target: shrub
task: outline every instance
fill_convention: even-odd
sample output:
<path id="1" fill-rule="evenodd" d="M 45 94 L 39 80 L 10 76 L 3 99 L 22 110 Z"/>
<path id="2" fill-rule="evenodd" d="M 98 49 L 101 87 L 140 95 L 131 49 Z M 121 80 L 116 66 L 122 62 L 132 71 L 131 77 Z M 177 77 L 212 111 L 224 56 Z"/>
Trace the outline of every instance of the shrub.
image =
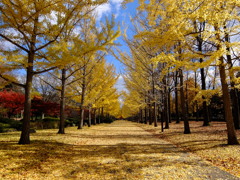
<path id="1" fill-rule="evenodd" d="M 11 127 L 10 126 L 9 124 L 0 123 L 0 133 L 6 132 L 6 129 Z"/>
<path id="2" fill-rule="evenodd" d="M 51 117 L 45 117 L 43 120 L 43 122 L 56 121 L 60 121 L 60 119 L 59 118 Z"/>
<path id="3" fill-rule="evenodd" d="M 43 129 L 57 129 L 59 126 L 59 121 L 50 121 L 46 122 L 43 122 Z"/>
<path id="4" fill-rule="evenodd" d="M 70 127 L 74 126 L 74 125 L 73 121 L 65 120 L 65 127 Z"/>
<path id="5" fill-rule="evenodd" d="M 11 119 L 7 118 L 0 117 L 0 123 L 4 123 L 7 124 L 11 121 L 13 121 Z"/>
<path id="6" fill-rule="evenodd" d="M 115 121 L 115 117 L 111 116 L 100 116 L 101 122 L 102 123 L 113 123 L 111 122 Z M 99 117 L 98 115 L 97 120 Z"/>
<path id="7" fill-rule="evenodd" d="M 17 121 L 12 119 L 4 118 L 0 118 L 0 123 L 5 124 L 4 127 L 2 124 L 2 128 L 4 129 L 8 128 L 12 128 L 18 130 L 19 132 L 22 128 L 22 122 L 21 121 Z"/>
<path id="8" fill-rule="evenodd" d="M 74 126 L 74 125 L 78 125 L 79 123 L 79 118 L 69 118 L 67 119 L 65 124 L 67 125 Z M 69 123 L 70 124 L 68 124 L 68 123 Z"/>
<path id="9" fill-rule="evenodd" d="M 10 123 L 11 128 L 13 128 L 19 131 L 23 130 L 22 129 L 22 122 L 20 121 L 12 120 Z"/>

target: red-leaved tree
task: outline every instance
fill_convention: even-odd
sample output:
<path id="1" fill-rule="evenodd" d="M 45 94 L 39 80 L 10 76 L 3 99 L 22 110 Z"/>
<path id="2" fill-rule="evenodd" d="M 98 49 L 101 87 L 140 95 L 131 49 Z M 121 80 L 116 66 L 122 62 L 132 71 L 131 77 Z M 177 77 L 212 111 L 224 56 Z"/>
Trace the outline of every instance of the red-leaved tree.
<path id="1" fill-rule="evenodd" d="M 21 112 L 24 108 L 24 94 L 12 91 L 1 91 L 0 94 L 0 107 L 6 109 L 6 114 L 4 114 L 8 116 L 8 118 L 11 118 L 12 115 L 15 115 Z"/>

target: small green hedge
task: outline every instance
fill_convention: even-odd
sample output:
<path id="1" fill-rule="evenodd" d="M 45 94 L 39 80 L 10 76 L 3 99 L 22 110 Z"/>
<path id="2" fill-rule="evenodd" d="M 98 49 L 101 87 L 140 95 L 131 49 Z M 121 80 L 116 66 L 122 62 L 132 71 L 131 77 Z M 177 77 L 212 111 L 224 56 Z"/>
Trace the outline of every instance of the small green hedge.
<path id="1" fill-rule="evenodd" d="M 10 126 L 9 124 L 0 123 L 0 133 L 5 132 L 6 132 L 6 129 L 11 127 Z"/>
<path id="2" fill-rule="evenodd" d="M 7 118 L 2 118 L 1 116 L 0 120 L 0 124 L 1 123 L 9 124 L 11 120 L 12 122 L 12 119 Z"/>
<path id="3" fill-rule="evenodd" d="M 61 121 L 60 120 L 59 118 L 51 117 L 45 117 L 43 120 L 43 122 L 57 121 Z"/>
<path id="4" fill-rule="evenodd" d="M 0 118 L 0 125 L 1 123 L 0 128 L 0 132 L 5 132 L 10 129 L 11 130 L 15 130 L 13 129 L 20 131 L 22 128 L 22 122 L 20 121 L 15 120 L 6 118 Z"/>

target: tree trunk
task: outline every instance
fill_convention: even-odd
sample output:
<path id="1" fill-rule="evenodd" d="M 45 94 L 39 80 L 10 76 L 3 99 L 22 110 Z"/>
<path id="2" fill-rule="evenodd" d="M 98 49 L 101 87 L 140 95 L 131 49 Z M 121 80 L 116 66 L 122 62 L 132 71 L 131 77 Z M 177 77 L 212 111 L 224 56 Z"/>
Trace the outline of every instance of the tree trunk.
<path id="1" fill-rule="evenodd" d="M 154 106 L 153 111 L 154 125 L 154 127 L 157 127 L 158 126 L 157 121 L 157 111 L 156 102 L 154 102 L 153 105 Z"/>
<path id="2" fill-rule="evenodd" d="M 226 75 L 224 63 L 224 58 L 222 55 L 219 59 L 219 63 L 220 62 L 218 66 L 220 74 L 221 83 L 222 89 L 222 93 L 224 108 L 224 114 L 226 122 L 227 127 L 228 143 L 230 145 L 235 145 L 239 144 L 234 126 L 233 118 L 232 113 L 231 102 L 230 95 L 228 89 L 228 85 L 226 79 Z M 218 32 L 219 28 L 217 27 L 215 27 L 215 31 L 217 31 L 216 35 L 216 39 L 220 42 L 221 40 L 220 36 Z M 219 50 L 221 49 L 221 45 L 219 43 L 217 46 L 217 50 Z"/>
<path id="3" fill-rule="evenodd" d="M 186 112 L 186 108 L 184 93 L 183 78 L 183 74 L 182 69 L 179 69 L 180 83 L 180 90 L 181 106 L 182 114 L 182 118 L 184 122 L 184 134 L 190 134 L 191 132 L 190 133 L 190 128 L 188 118 Z"/>
<path id="4" fill-rule="evenodd" d="M 30 128 L 30 124 L 31 108 L 31 96 L 32 78 L 33 78 L 32 74 L 28 69 L 27 76 L 27 80 L 25 90 L 25 95 L 24 110 L 23 119 L 22 130 L 19 142 L 19 144 L 30 144 L 30 136 L 29 132 Z M 29 67 L 28 68 L 29 70 Z"/>
<path id="5" fill-rule="evenodd" d="M 239 106 L 238 95 L 237 90 L 238 89 L 234 88 L 232 90 L 231 88 L 230 95 L 231 93 L 232 104 L 233 110 L 232 110 L 234 122 L 235 129 L 240 129 L 240 115 Z"/>
<path id="6" fill-rule="evenodd" d="M 96 125 L 97 123 L 96 116 L 97 118 L 96 112 L 97 114 L 97 110 L 98 109 L 94 108 L 94 120 L 93 124 Z"/>
<path id="7" fill-rule="evenodd" d="M 91 107 L 89 107 L 89 111 L 88 116 L 89 114 L 88 121 L 88 127 L 91 127 Z"/>
<path id="8" fill-rule="evenodd" d="M 30 52 L 28 56 L 28 62 L 29 64 L 27 68 L 27 75 L 25 89 L 25 94 L 24 111 L 24 115 L 23 119 L 22 130 L 19 142 L 17 143 L 22 144 L 30 144 L 30 127 L 31 109 L 31 93 L 33 74 L 33 69 L 34 53 L 32 52 Z"/>
<path id="9" fill-rule="evenodd" d="M 204 101 L 203 104 L 203 113 L 204 119 L 203 126 L 209 126 L 210 124 L 209 109 L 205 100 L 206 99 L 203 95 L 202 97 Z M 201 68 L 200 70 L 201 76 L 202 90 L 206 90 L 206 84 L 205 77 L 204 68 Z M 201 57 L 200 60 L 201 64 L 203 61 L 203 60 Z M 202 50 L 202 45 L 201 48 L 199 46 L 199 50 Z"/>
<path id="10" fill-rule="evenodd" d="M 171 123 L 172 122 L 171 117 L 171 91 L 169 87 L 168 89 L 168 111 L 169 123 Z"/>
<path id="11" fill-rule="evenodd" d="M 84 116 L 84 110 L 81 104 L 80 106 L 80 118 L 78 126 L 78 129 L 82 129 L 83 128 Z"/>
<path id="12" fill-rule="evenodd" d="M 165 119 L 164 114 L 164 110 L 163 112 L 164 109 L 163 108 L 165 107 L 162 107 L 161 110 L 159 105 L 159 112 L 161 115 L 161 132 L 164 132 L 164 117 Z M 161 102 L 163 105 L 164 106 L 164 92 L 163 90 L 161 94 L 162 96 L 161 101 L 163 102 Z"/>
<path id="13" fill-rule="evenodd" d="M 152 74 L 152 88 L 153 102 L 153 108 L 152 117 L 153 115 L 152 120 L 154 124 L 154 128 L 155 127 L 159 126 L 157 124 L 157 116 L 156 101 L 155 86 L 155 79 L 154 74 L 153 72 Z M 153 66 L 152 64 L 152 69 L 153 71 L 154 72 Z"/>
<path id="14" fill-rule="evenodd" d="M 140 123 L 143 123 L 143 111 L 144 110 L 140 109 Z"/>
<path id="15" fill-rule="evenodd" d="M 206 101 L 203 102 L 203 117 L 204 119 L 203 126 L 209 126 L 210 124 L 209 125 L 210 120 L 209 113 L 209 107 L 207 105 Z M 206 90 L 206 85 L 204 69 L 205 68 L 201 68 L 200 70 L 201 78 L 202 90 Z M 198 51 L 201 52 L 202 52 L 203 40 L 201 36 L 201 33 L 200 35 L 196 37 L 196 38 L 198 45 L 197 44 L 198 48 Z M 196 31 L 203 31 L 205 28 L 205 22 L 202 22 L 200 25 L 200 26 L 198 30 L 197 24 L 195 21 L 195 25 Z M 199 61 L 201 63 L 203 63 L 203 59 L 201 57 Z M 206 99 L 203 95 L 202 97 L 204 101 L 205 99 Z"/>
<path id="16" fill-rule="evenodd" d="M 140 109 L 137 115 L 137 123 L 140 123 Z"/>
<path id="17" fill-rule="evenodd" d="M 177 88 L 178 84 L 178 71 L 176 72 L 175 83 L 175 103 L 176 117 L 176 123 L 180 123 L 179 115 L 179 111 L 178 104 L 179 106 L 178 99 L 178 86 Z"/>
<path id="18" fill-rule="evenodd" d="M 83 72 L 82 76 L 83 74 L 82 89 L 81 97 L 80 112 L 80 118 L 79 122 L 78 129 L 82 129 L 83 128 L 84 116 L 84 110 L 83 108 L 85 100 L 85 92 L 86 88 L 85 79 L 86 69 L 84 68 Z"/>
<path id="19" fill-rule="evenodd" d="M 59 129 L 58 134 L 65 134 L 65 128 L 64 130 L 65 126 L 65 88 L 66 84 L 65 86 L 66 78 L 66 69 L 64 69 L 66 68 L 62 69 L 62 88 L 61 92 L 60 107 L 60 116 Z"/>
<path id="20" fill-rule="evenodd" d="M 217 67 L 219 67 L 221 82 L 222 88 L 223 100 L 224 104 L 225 118 L 227 126 L 228 138 L 228 144 L 231 145 L 235 145 L 240 143 L 238 142 L 234 126 L 233 118 L 232 114 L 231 103 L 230 96 L 228 90 L 228 85 L 226 79 L 225 66 L 224 68 L 223 61 L 223 57 L 222 57 L 219 59 L 221 64 Z"/>
<path id="21" fill-rule="evenodd" d="M 98 124 L 102 123 L 101 122 L 101 108 L 98 108 Z"/>
<path id="22" fill-rule="evenodd" d="M 199 110 L 197 101 L 195 101 L 194 106 L 195 107 L 196 105 L 196 112 L 195 110 L 196 114 L 196 121 L 199 121 Z M 197 87 L 197 74 L 196 70 L 194 74 L 195 78 L 194 77 L 195 80 L 195 90 Z M 197 92 L 195 92 L 195 97 L 197 94 Z"/>
<path id="23" fill-rule="evenodd" d="M 189 118 L 189 105 L 188 92 L 188 71 L 187 73 L 187 77 L 185 83 L 186 81 L 186 86 L 185 90 L 186 94 L 185 98 L 186 106 L 186 113 Z"/>
<path id="24" fill-rule="evenodd" d="M 166 77 L 165 75 L 163 79 L 164 89 L 164 113 L 165 125 L 165 129 L 169 129 L 169 114 L 168 109 L 169 111 L 168 102 L 168 91 L 167 86 Z"/>
<path id="25" fill-rule="evenodd" d="M 149 125 L 152 125 L 153 120 L 152 119 L 152 108 L 150 103 L 149 105 L 149 110 L 148 108 L 149 112 Z"/>
<path id="26" fill-rule="evenodd" d="M 144 116 L 145 120 L 145 124 L 149 123 L 148 122 L 148 115 L 147 108 L 146 106 L 144 110 L 145 114 L 145 118 Z"/>
<path id="27" fill-rule="evenodd" d="M 101 115 L 99 119 L 99 123 L 100 125 L 101 121 L 103 121 L 104 117 L 104 107 L 102 107 L 101 110 Z"/>
<path id="28" fill-rule="evenodd" d="M 165 119 L 164 117 L 165 121 L 165 127 L 163 128 L 168 129 L 169 129 L 169 115 L 168 108 L 169 110 L 168 105 L 168 99 L 167 94 L 169 93 L 165 92 L 164 108 L 164 115 Z"/>
<path id="29" fill-rule="evenodd" d="M 229 72 L 230 82 L 231 88 L 230 95 L 232 103 L 232 110 L 234 123 L 235 129 L 240 129 L 240 116 L 239 105 L 237 89 L 235 87 L 234 77 L 234 73 L 232 69 L 233 65 L 232 60 L 230 49 L 230 47 L 227 47 L 226 49 L 228 53 L 227 56 L 227 60 Z M 225 30 L 225 40 L 226 42 L 230 43 L 230 39 L 228 34 Z M 226 29 L 226 27 L 223 28 Z"/>

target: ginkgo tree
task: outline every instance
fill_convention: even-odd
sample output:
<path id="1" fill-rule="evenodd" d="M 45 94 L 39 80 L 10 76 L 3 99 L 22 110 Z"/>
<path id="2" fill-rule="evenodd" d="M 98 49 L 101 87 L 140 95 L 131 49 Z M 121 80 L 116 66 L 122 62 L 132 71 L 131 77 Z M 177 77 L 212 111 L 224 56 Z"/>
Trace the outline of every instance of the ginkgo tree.
<path id="1" fill-rule="evenodd" d="M 51 63 L 45 55 L 45 49 L 50 45 L 58 40 L 60 36 L 65 30 L 74 26 L 78 20 L 84 18 L 92 9 L 101 4 L 106 2 L 105 0 L 97 1 L 90 0 L 86 1 L 78 0 L 74 1 L 70 0 L 55 0 L 51 1 L 39 0 L 32 0 L 22 1 L 16 0 L 12 1 L 8 0 L 2 0 L 0 8 L 1 17 L 0 34 L 1 40 L 4 45 L 1 49 L 1 53 L 2 57 L 1 60 L 4 64 L 3 68 L 1 68 L 0 77 L 24 88 L 25 90 L 25 98 L 24 115 L 23 126 L 19 144 L 30 144 L 30 139 L 29 135 L 30 121 L 31 97 L 32 82 L 33 76 L 50 70 L 56 67 L 55 63 Z M 25 70 L 26 80 L 25 84 L 22 84 L 5 75 L 5 72 L 14 70 L 15 69 L 21 69 Z"/>

